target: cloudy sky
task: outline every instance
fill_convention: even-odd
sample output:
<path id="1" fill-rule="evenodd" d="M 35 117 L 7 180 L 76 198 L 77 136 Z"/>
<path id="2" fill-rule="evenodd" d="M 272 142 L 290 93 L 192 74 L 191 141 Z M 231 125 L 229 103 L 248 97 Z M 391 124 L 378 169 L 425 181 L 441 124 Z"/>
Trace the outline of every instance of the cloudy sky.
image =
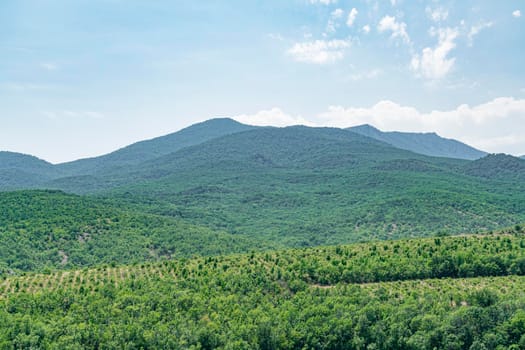
<path id="1" fill-rule="evenodd" d="M 433 1 L 401 0 L 215 0 L 201 1 L 157 0 L 2 0 L 0 7 L 0 149 L 34 154 L 53 163 L 102 154 L 136 141 L 169 133 L 196 122 L 219 116 L 229 116 L 245 123 L 282 126 L 296 124 L 345 127 L 367 123 L 384 130 L 435 132 L 446 137 L 455 138 L 487 151 L 525 155 L 525 3 L 521 0 L 494 1 L 490 0 Z"/>

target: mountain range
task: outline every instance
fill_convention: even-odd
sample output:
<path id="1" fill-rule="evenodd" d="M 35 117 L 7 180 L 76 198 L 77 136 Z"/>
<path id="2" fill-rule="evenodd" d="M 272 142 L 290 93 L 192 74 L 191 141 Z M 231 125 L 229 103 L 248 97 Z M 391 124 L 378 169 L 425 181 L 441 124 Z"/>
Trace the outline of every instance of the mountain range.
<path id="1" fill-rule="evenodd" d="M 0 189 L 34 188 L 43 187 L 61 188 L 75 192 L 87 192 L 82 188 L 82 183 L 94 180 L 93 176 L 110 173 L 127 172 L 143 163 L 156 160 L 162 163 L 162 156 L 167 156 L 185 148 L 199 145 L 214 148 L 205 142 L 209 141 L 220 142 L 219 138 L 248 131 L 253 131 L 253 135 L 267 134 L 271 138 L 271 133 L 285 133 L 289 130 L 295 130 L 296 134 L 299 128 L 264 128 L 245 125 L 228 118 L 219 118 L 196 124 L 177 132 L 149 140 L 138 142 L 108 154 L 97 157 L 77 160 L 70 162 L 54 165 L 32 156 L 8 152 L 0 152 Z M 475 160 L 488 154 L 455 140 L 443 138 L 434 133 L 423 133 L 383 132 L 369 125 L 360 125 L 346 130 L 368 137 L 366 142 L 372 145 L 373 139 L 397 148 L 428 156 Z M 232 139 L 221 142 L 232 142 L 238 146 L 251 141 L 246 139 L 237 141 Z M 337 133 L 349 138 L 348 134 L 341 130 L 331 129 L 331 137 Z M 372 158 L 378 153 L 369 152 Z M 270 144 L 261 144 L 262 149 Z M 230 152 L 227 148 L 223 147 L 225 152 Z M 132 172 L 142 172 L 136 169 Z M 225 155 L 218 155 L 219 159 Z M 362 151 L 361 156 L 367 153 Z M 310 129 L 303 127 L 304 131 Z M 252 143 L 255 148 L 259 146 Z M 305 132 L 304 137 L 308 137 Z"/>
<path id="2" fill-rule="evenodd" d="M 283 128 L 247 126 L 225 117 L 200 123 L 175 133 L 131 145 L 104 156 L 53 165 L 35 157 L 5 152 L 0 153 L 0 189 L 4 191 L 36 189 L 58 190 L 83 196 L 64 198 L 75 203 L 72 207 L 82 208 L 84 201 L 95 202 L 93 206 L 121 211 L 124 216 L 159 216 L 164 219 L 151 221 L 161 226 L 162 237 L 149 242 L 153 253 L 165 245 L 173 247 L 165 233 L 168 227 L 196 227 L 201 234 L 190 237 L 183 254 L 214 250 L 202 243 L 204 236 L 217 233 L 223 242 L 231 242 L 232 235 L 243 238 L 243 247 L 291 247 L 346 243 L 374 239 L 387 239 L 494 229 L 525 221 L 525 160 L 505 155 L 487 155 L 475 160 L 460 159 L 485 154 L 459 142 L 441 138 L 434 134 L 384 133 L 367 126 L 345 129 L 296 126 Z M 132 226 L 124 226 L 120 232 L 150 232 L 153 228 L 145 218 Z M 62 200 L 58 193 L 37 192 L 36 197 L 51 197 L 46 203 Z M 75 245 L 78 226 L 72 223 L 56 230 L 70 230 Z M 221 251 L 243 251 L 237 244 L 223 243 L 230 248 Z M 168 255 L 181 255 L 182 251 L 170 247 Z M 88 227 L 99 227 L 92 223 L 95 216 L 84 223 Z M 19 194 L 24 198 L 36 195 L 30 191 Z M 3 210 L 9 210 L 10 199 L 5 199 Z M 68 217 L 74 214 L 63 211 L 55 215 Z M 442 156 L 445 151 L 457 158 Z M 432 156 L 421 154 L 433 149 Z M 371 132 L 377 137 L 362 135 Z M 387 139 L 378 140 L 383 133 Z"/>

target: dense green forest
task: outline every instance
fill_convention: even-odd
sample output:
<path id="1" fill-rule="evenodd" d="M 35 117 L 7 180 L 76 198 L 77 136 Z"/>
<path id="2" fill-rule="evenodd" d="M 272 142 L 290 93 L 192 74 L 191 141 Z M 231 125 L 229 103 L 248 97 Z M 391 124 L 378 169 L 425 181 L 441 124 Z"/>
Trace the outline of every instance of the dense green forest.
<path id="1" fill-rule="evenodd" d="M 0 189 L 29 188 L 45 188 L 86 195 L 85 200 L 142 214 L 163 217 L 169 221 L 183 222 L 209 231 L 226 233 L 250 240 L 270 242 L 277 247 L 298 247 L 348 243 L 378 239 L 391 239 L 492 230 L 525 221 L 525 160 L 503 155 L 490 155 L 474 161 L 426 156 L 397 148 L 389 144 L 344 129 L 303 127 L 271 128 L 250 127 L 228 119 L 215 119 L 189 127 L 176 133 L 134 144 L 104 156 L 62 164 L 52 165 L 28 156 L 0 155 L 5 182 L 0 173 Z M 417 141 L 415 146 L 433 147 L 436 136 L 423 134 L 399 134 L 405 144 Z M 456 144 L 451 140 L 442 140 L 451 150 Z M 197 250 L 190 253 L 208 254 Z"/>
<path id="2" fill-rule="evenodd" d="M 525 230 L 525 160 L 505 155 L 489 155 L 473 160 L 432 157 L 404 150 L 428 150 L 435 144 L 473 159 L 477 151 L 431 134 L 394 134 L 403 149 L 344 129 L 299 127 L 265 128 L 246 126 L 225 118 L 198 124 L 171 135 L 134 144 L 104 156 L 54 165 L 31 156 L 0 152 L 0 266 L 0 349 L 156 349 L 525 349 Z"/>
<path id="3" fill-rule="evenodd" d="M 438 233 L 445 234 L 458 225 L 468 232 L 464 222 L 454 220 L 457 208 L 463 205 L 471 207 L 470 212 L 460 216 L 478 223 L 474 229 L 492 225 L 477 213 L 490 211 L 490 204 L 469 199 L 466 195 L 468 189 L 464 189 L 462 202 L 452 203 L 446 191 L 442 193 L 420 189 L 417 195 L 408 194 L 404 201 L 383 202 L 360 193 L 358 188 L 352 191 L 354 199 L 333 192 L 339 199 L 340 207 L 334 206 L 332 202 L 323 200 L 318 188 L 307 189 L 304 185 L 293 184 L 279 192 L 252 192 L 250 201 L 240 198 L 242 191 L 249 192 L 248 188 L 241 186 L 234 191 L 224 191 L 219 188 L 202 188 L 173 196 L 169 191 L 155 192 L 153 188 L 150 195 L 127 197 L 123 194 L 108 198 L 81 196 L 55 191 L 43 191 L 37 190 L 0 193 L 0 274 L 14 274 L 26 271 L 38 271 L 87 267 L 103 264 L 126 264 L 197 255 L 205 256 L 303 246 L 311 246 L 413 236 L 409 230 L 419 230 L 417 236 L 429 236 Z M 433 202 L 441 201 L 451 208 L 438 213 L 434 212 L 422 193 L 435 193 Z M 493 215 L 497 225 L 513 223 L 511 215 L 495 211 Z M 304 203 L 294 202 L 293 195 L 316 206 L 316 210 L 305 209 Z M 513 194 L 495 194 L 493 199 L 505 204 L 504 197 Z M 519 214 L 518 201 L 507 210 Z M 388 218 L 395 220 L 397 226 L 386 224 Z M 418 226 L 417 222 L 426 223 L 428 227 Z M 381 234 L 386 230 L 394 231 L 390 234 Z M 442 226 L 445 219 L 450 220 L 446 226 Z M 303 192 L 295 191 L 298 185 Z M 264 177 L 259 184 L 264 186 Z"/>
<path id="4" fill-rule="evenodd" d="M 6 348 L 31 348 L 68 349 L 84 348 L 263 349 L 522 349 L 525 345 L 525 240 L 522 227 L 517 226 L 497 234 L 391 241 L 340 246 L 186 259 L 118 267 L 104 266 L 96 268 L 6 278 L 0 285 L 0 346 Z"/>
<path id="5" fill-rule="evenodd" d="M 262 243 L 255 238 L 239 237 L 227 233 L 193 225 L 178 219 L 132 211 L 100 200 L 54 191 L 21 191 L 15 192 L 0 193 L 0 275 L 18 273 L 24 271 L 36 271 L 77 268 L 105 263 L 122 264 L 178 257 L 188 257 L 195 254 L 206 255 L 214 255 L 274 247 L 271 243 Z"/>

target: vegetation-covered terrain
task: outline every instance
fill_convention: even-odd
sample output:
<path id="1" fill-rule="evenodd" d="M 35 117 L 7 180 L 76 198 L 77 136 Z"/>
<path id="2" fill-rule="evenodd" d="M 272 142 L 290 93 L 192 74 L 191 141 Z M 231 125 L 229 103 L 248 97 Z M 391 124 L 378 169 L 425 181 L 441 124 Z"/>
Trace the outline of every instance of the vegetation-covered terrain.
<path id="1" fill-rule="evenodd" d="M 39 166 L 46 169 L 45 175 L 17 176 L 6 183 L 17 182 L 20 188 L 51 188 L 85 195 L 115 206 L 131 207 L 134 212 L 148 213 L 239 236 L 274 242 L 278 245 L 293 247 L 348 243 L 365 240 L 428 236 L 441 232 L 450 234 L 491 230 L 525 221 L 525 160 L 503 155 L 490 155 L 474 161 L 426 156 L 410 152 L 348 130 L 329 128 L 290 127 L 286 128 L 260 128 L 247 126 L 228 119 L 217 119 L 192 126 L 179 132 L 129 146 L 105 156 L 52 166 L 24 156 L 17 162 L 6 162 L 6 172 L 34 173 Z M 425 135 L 399 134 L 405 143 L 425 142 Z M 57 175 L 49 181 L 49 166 Z M 452 141 L 443 139 L 449 148 L 455 146 Z M 31 184 L 33 176 L 40 180 Z M 434 147 L 432 141 L 424 147 Z"/>
<path id="2" fill-rule="evenodd" d="M 383 132 L 370 125 L 366 124 L 348 128 L 352 131 L 384 142 L 396 147 L 414 152 L 431 156 L 456 158 L 461 159 L 476 160 L 488 154 L 456 140 L 443 138 L 434 133 L 418 133 L 396 132 Z"/>
<path id="3" fill-rule="evenodd" d="M 0 349 L 31 348 L 58 349 L 433 349 L 525 349 L 525 238 L 522 224 L 525 220 L 525 160 L 505 155 L 489 155 L 476 160 L 431 157 L 406 150 L 456 151 L 473 159 L 477 151 L 433 135 L 392 134 L 400 148 L 350 130 L 305 127 L 271 128 L 250 127 L 225 118 L 198 124 L 174 134 L 134 144 L 104 156 L 55 165 L 31 156 L 0 152 L 0 268 Z"/>
<path id="4" fill-rule="evenodd" d="M 506 232 L 483 236 L 467 236 L 381 242 L 342 246 L 165 261 L 161 263 L 87 269 L 7 278 L 0 283 L 0 347 L 66 349 L 82 348 L 279 349 L 521 349 L 525 344 L 525 240 L 521 227 L 514 227 Z"/>
<path id="5" fill-rule="evenodd" d="M 16 192 L 0 193 L 0 276 L 19 273 L 23 271 L 37 271 L 78 268 L 106 263 L 115 264 L 123 264 L 176 257 L 188 257 L 195 254 L 204 255 L 214 255 L 272 247 L 270 243 L 262 245 L 258 240 L 234 236 L 230 234 L 189 224 L 181 220 L 150 214 L 146 214 L 121 208 L 109 203 L 87 197 L 66 194 L 56 191 L 22 191 Z"/>
<path id="6" fill-rule="evenodd" d="M 205 255 L 284 247 L 299 247 L 348 243 L 381 239 L 392 239 L 493 230 L 525 221 L 525 161 L 505 155 L 490 155 L 474 161 L 431 157 L 410 152 L 348 130 L 304 127 L 272 128 L 251 127 L 228 119 L 216 119 L 189 127 L 176 133 L 134 144 L 105 156 L 54 165 L 33 157 L 4 152 L 0 154 L 1 177 L 8 178 L 0 187 L 7 190 L 14 183 L 23 188 L 52 188 L 84 196 L 46 191 L 25 191 L 0 193 L 1 245 L 0 268 L 7 272 L 91 266 L 101 263 L 125 263 L 177 256 Z M 425 135 L 395 134 L 406 143 L 426 141 Z M 453 148 L 452 140 L 441 141 Z"/>

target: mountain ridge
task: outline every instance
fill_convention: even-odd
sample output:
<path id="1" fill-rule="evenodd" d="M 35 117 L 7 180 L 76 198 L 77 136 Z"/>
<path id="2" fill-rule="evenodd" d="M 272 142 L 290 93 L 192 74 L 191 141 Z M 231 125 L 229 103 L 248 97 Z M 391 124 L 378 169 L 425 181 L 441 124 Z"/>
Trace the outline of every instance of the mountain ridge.
<path id="1" fill-rule="evenodd" d="M 179 149 L 201 143 L 214 138 L 229 134 L 252 129 L 257 127 L 242 124 L 230 118 L 215 118 L 191 125 L 178 131 L 150 139 L 136 142 L 104 155 L 96 157 L 81 159 L 70 162 L 62 163 L 55 165 L 63 172 L 68 175 L 92 174 L 104 169 L 115 167 L 134 165 L 175 151 Z"/>
<path id="2" fill-rule="evenodd" d="M 454 158 L 472 160 L 479 159 L 488 153 L 478 150 L 462 142 L 452 139 L 443 138 L 434 132 L 424 133 L 414 133 L 394 131 L 392 132 L 384 132 L 368 124 L 364 124 L 348 128 L 346 129 L 354 132 L 385 142 L 395 147 L 430 156 Z"/>

